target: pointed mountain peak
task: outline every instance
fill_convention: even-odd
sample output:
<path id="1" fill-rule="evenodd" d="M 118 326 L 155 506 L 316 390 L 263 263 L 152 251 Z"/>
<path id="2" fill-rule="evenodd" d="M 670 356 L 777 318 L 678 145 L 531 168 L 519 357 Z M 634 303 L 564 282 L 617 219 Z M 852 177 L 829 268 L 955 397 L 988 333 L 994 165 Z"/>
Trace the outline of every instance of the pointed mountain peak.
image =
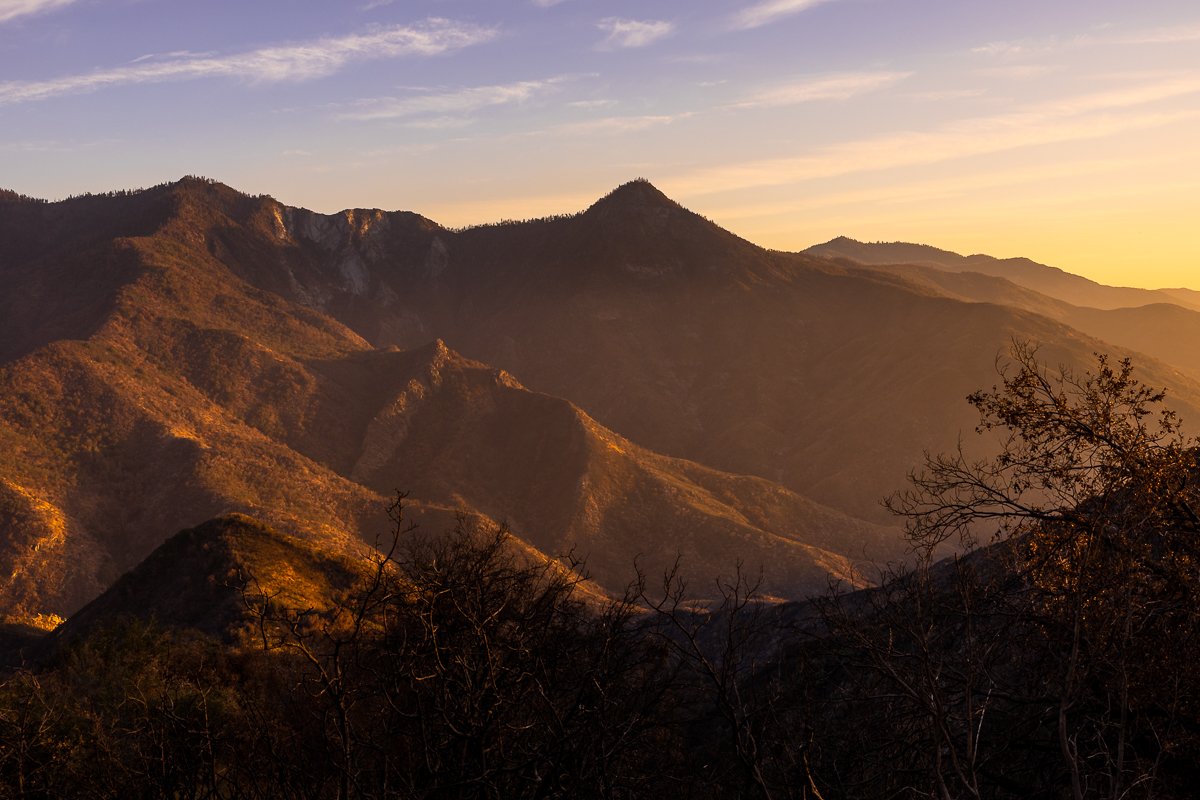
<path id="1" fill-rule="evenodd" d="M 619 209 L 623 210 L 668 209 L 677 209 L 682 208 L 644 178 L 638 178 L 621 185 L 595 203 L 588 211 Z"/>
<path id="2" fill-rule="evenodd" d="M 576 265 L 574 274 L 582 274 L 581 265 L 592 264 L 605 274 L 620 274 L 641 281 L 659 282 L 673 278 L 707 276 L 738 280 L 753 280 L 749 273 L 757 271 L 752 264 L 761 252 L 757 247 L 671 199 L 645 179 L 637 179 L 619 186 L 572 221 L 569 260 Z"/>

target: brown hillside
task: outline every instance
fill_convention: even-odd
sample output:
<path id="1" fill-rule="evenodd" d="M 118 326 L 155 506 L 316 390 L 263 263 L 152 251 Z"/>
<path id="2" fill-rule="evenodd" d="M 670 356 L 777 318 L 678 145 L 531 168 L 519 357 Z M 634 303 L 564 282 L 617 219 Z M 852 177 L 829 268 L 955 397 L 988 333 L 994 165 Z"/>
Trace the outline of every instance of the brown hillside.
<path id="1" fill-rule="evenodd" d="M 966 287 L 957 293 L 813 257 L 763 251 L 678 206 L 645 182 L 633 182 L 576 216 L 448 231 L 416 215 L 357 210 L 323 217 L 265 201 L 252 219 L 276 221 L 269 238 L 251 221 L 237 229 L 241 253 L 257 247 L 254 264 L 241 264 L 230 248 L 231 269 L 248 276 L 270 263 L 297 280 L 285 295 L 328 312 L 377 346 L 416 347 L 438 336 L 469 357 L 503 368 L 535 390 L 572 400 L 598 421 L 644 446 L 729 471 L 757 475 L 855 515 L 886 521 L 878 500 L 901 484 L 923 450 L 953 448 L 959 432 L 975 423 L 962 397 L 994 381 L 993 362 L 1015 336 L 1039 341 L 1048 360 L 1085 365 L 1095 350 L 1121 349 L 1043 315 L 1055 302 L 1046 298 L 1038 314 L 1005 305 L 1002 292 L 989 307 L 976 302 Z M 1174 371 L 1140 358 L 1149 381 L 1171 385 L 1184 411 L 1200 403 L 1198 388 Z"/>
<path id="2" fill-rule="evenodd" d="M 1086 364 L 1092 351 L 1120 348 L 1037 314 L 958 301 L 966 296 L 841 266 L 826 259 L 763 251 L 678 206 L 645 182 L 635 180 L 576 216 L 449 231 L 416 214 L 362 209 L 326 216 L 282 205 L 268 198 L 248 198 L 218 184 L 189 180 L 173 187 L 177 213 L 148 244 L 182 262 L 203 259 L 207 275 L 222 275 L 212 291 L 231 281 L 256 290 L 256 302 L 224 321 L 215 313 L 201 327 L 229 329 L 284 355 L 300 355 L 294 342 L 307 343 L 306 356 L 365 348 L 350 331 L 329 329 L 328 316 L 310 317 L 310 329 L 325 320 L 323 338 L 290 331 L 285 339 L 273 334 L 271 322 L 291 314 L 326 312 L 375 346 L 416 347 L 440 337 L 463 354 L 505 369 L 536 390 L 571 399 L 599 421 L 642 445 L 735 472 L 758 475 L 857 515 L 885 521 L 877 500 L 900 484 L 924 448 L 948 448 L 973 420 L 961 397 L 994 379 L 991 363 L 1015 335 L 1040 341 L 1051 360 Z M 1177 374 L 1141 358 L 1148 381 L 1172 385 L 1182 410 L 1196 406 L 1200 390 Z M 199 308 L 215 306 L 179 283 L 169 290 Z"/>
<path id="3" fill-rule="evenodd" d="M 375 536 L 387 497 L 397 488 L 416 490 L 412 514 L 429 529 L 448 528 L 457 509 L 482 521 L 507 521 L 539 558 L 576 550 L 611 590 L 621 588 L 639 554 L 655 570 L 682 552 L 689 568 L 705 579 L 730 570 L 737 559 L 766 568 L 769 590 L 790 595 L 820 589 L 830 575 L 845 576 L 864 553 L 894 553 L 895 535 L 828 510 L 762 480 L 741 478 L 650 453 L 607 431 L 568 402 L 524 390 L 514 379 L 434 345 L 416 351 L 378 350 L 326 311 L 379 331 L 418 331 L 433 325 L 420 314 L 466 314 L 461 288 L 488 271 L 487 262 L 448 271 L 434 242 L 452 236 L 416 215 L 350 212 L 327 219 L 204 181 L 190 180 L 137 195 L 85 198 L 60 204 L 29 204 L 39 215 L 0 224 L 17 242 L 23 259 L 0 263 L 0 274 L 32 310 L 0 366 L 0 574 L 5 575 L 0 613 L 12 619 L 46 620 L 71 613 L 152 551 L 169 532 L 230 511 L 251 514 L 288 533 L 337 544 Z M 688 213 L 641 185 L 632 204 L 617 194 L 587 213 L 619 228 L 649 204 L 665 207 L 667 223 Z M 78 277 L 102 287 L 89 305 L 86 289 L 56 295 L 49 286 Z M 753 247 L 700 222 L 729 253 L 752 254 Z M 369 262 L 398 253 L 395 273 L 386 281 L 367 270 Z M 78 306 L 78 319 L 56 328 L 49 322 L 65 301 Z M 523 225 L 461 234 L 477 240 L 518 235 Z M 57 231 L 92 247 L 78 252 L 57 246 Z M 538 230 L 579 229 L 581 218 L 539 224 Z M 646 280 L 645 271 L 620 269 L 604 280 Z M 417 263 L 401 258 L 413 247 L 429 248 Z M 119 251 L 116 261 L 90 255 Z"/>
<path id="4" fill-rule="evenodd" d="M 108 627 L 122 620 L 139 619 L 165 626 L 196 630 L 232 642 L 254 636 L 253 621 L 247 602 L 265 593 L 276 605 L 293 610 L 325 610 L 363 578 L 366 561 L 359 548 L 321 546 L 274 530 L 249 516 L 231 515 L 215 519 L 172 536 L 95 600 L 86 605 L 54 633 L 47 645 L 54 646 L 86 637 L 91 631 Z"/>
<path id="5" fill-rule="evenodd" d="M 1083 333 L 1165 363 L 1180 370 L 1193 380 L 1200 380 L 1200 352 L 1194 345 L 1200 338 L 1200 312 L 1179 304 L 1161 302 L 1134 307 L 1104 309 L 1076 306 L 1020 286 L 1007 279 L 973 272 L 957 272 L 909 264 L 860 266 L 878 276 L 887 276 L 912 286 L 965 301 L 995 303 L 1030 311 L 1064 323 Z M 854 264 L 841 258 L 838 263 L 846 267 Z M 1174 295 L 1187 290 L 1161 290 Z M 1149 361 L 1139 355 L 1139 363 Z"/>

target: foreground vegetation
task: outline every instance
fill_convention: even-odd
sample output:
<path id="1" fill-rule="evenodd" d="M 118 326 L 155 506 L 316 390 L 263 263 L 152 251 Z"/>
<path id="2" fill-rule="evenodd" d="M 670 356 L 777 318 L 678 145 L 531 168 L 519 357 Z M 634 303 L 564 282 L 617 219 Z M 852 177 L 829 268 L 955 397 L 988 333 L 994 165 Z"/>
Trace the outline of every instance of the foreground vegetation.
<path id="1" fill-rule="evenodd" d="M 1100 359 L 1088 375 L 1048 371 L 1029 348 L 1018 345 L 998 387 L 972 396 L 982 431 L 1000 434 L 999 455 L 976 463 L 960 453 L 933 458 L 891 506 L 908 520 L 916 564 L 890 571 L 877 589 L 782 606 L 762 602 L 741 573 L 720 585 L 723 602 L 700 609 L 677 574 L 637 576 L 623 598 L 598 602 L 569 570 L 516 557 L 503 532 L 460 530 L 440 541 L 419 540 L 398 515 L 394 547 L 365 565 L 361 583 L 326 610 L 288 608 L 250 581 L 244 595 L 255 635 L 236 648 L 193 633 L 128 621 L 65 647 L 38 668 L 14 672 L 0 686 L 0 795 L 18 797 L 356 798 L 395 797 L 1117 798 L 1193 796 L 1200 749 L 1200 558 L 1196 452 L 1156 393 L 1136 382 L 1129 364 Z M 948 539 L 965 555 L 935 562 Z"/>

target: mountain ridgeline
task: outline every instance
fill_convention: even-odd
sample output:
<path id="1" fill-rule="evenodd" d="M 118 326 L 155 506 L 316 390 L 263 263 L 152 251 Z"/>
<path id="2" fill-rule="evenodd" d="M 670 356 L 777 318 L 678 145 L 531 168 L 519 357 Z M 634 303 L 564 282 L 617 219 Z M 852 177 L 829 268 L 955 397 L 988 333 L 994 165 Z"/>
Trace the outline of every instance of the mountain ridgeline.
<path id="1" fill-rule="evenodd" d="M 635 180 L 573 216 L 451 230 L 414 213 L 356 209 L 325 216 L 192 177 L 148 190 L 44 202 L 0 191 L 0 795 L 25 797 L 438 798 L 1193 797 L 1200 741 L 1198 441 L 1180 424 L 1200 410 L 1197 293 L 1109 288 L 1035 263 L 839 239 L 798 254 L 759 249 Z"/>
<path id="2" fill-rule="evenodd" d="M 977 420 L 963 397 L 994 382 L 993 360 L 1015 338 L 1038 342 L 1047 361 L 1079 366 L 1095 352 L 1136 352 L 1146 382 L 1166 386 L 1186 418 L 1200 405 L 1192 353 L 1146 341 L 1136 315 L 1167 312 L 1078 307 L 1040 287 L 921 264 L 892 269 L 849 262 L 855 252 L 785 253 L 763 250 L 681 207 L 643 180 L 624 185 L 578 215 L 451 230 L 415 213 L 357 209 L 326 216 L 196 178 L 147 190 L 45 203 L 5 197 L 0 203 L 0 615 L 41 624 L 76 612 L 176 532 L 222 515 L 246 514 L 341 558 L 386 529 L 385 507 L 397 488 L 411 493 L 408 513 L 426 530 L 445 530 L 461 515 L 484 524 L 507 523 L 529 559 L 576 557 L 598 591 L 620 592 L 637 562 L 650 575 L 670 568 L 677 556 L 699 586 L 743 563 L 774 597 L 801 598 L 840 580 L 855 586 L 870 580 L 869 561 L 902 558 L 905 544 L 879 500 L 901 485 L 923 451 L 949 449 Z M 1168 311 L 1190 326 L 1198 313 L 1180 293 Z"/>

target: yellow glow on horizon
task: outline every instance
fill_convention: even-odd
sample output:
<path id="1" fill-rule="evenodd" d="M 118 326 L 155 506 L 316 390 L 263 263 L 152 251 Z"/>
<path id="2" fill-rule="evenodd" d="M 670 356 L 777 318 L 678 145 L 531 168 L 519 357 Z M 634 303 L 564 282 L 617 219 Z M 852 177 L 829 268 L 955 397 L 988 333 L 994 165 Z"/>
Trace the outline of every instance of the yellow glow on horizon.
<path id="1" fill-rule="evenodd" d="M 984 253 L 998 257 L 1023 256 L 1109 285 L 1200 288 L 1200 238 L 1194 234 L 1200 215 L 1200 151 L 1192 144 L 1200 114 L 1200 72 L 1186 70 L 1116 76 L 1110 85 L 932 124 L 923 129 L 864 134 L 787 155 L 734 156 L 718 162 L 695 161 L 690 165 L 591 166 L 574 173 L 549 168 L 524 170 L 521 183 L 490 180 L 470 197 L 449 190 L 419 210 L 442 224 L 456 227 L 505 219 L 524 219 L 580 211 L 620 183 L 643 174 L 675 200 L 760 246 L 794 252 L 842 235 L 861 240 L 918 242 L 965 254 Z"/>
<path id="2" fill-rule="evenodd" d="M 971 196 L 971 191 L 933 183 L 816 197 L 775 214 L 764 207 L 746 216 L 714 209 L 709 216 L 762 247 L 796 251 L 842 234 L 862 241 L 905 241 L 927 244 L 967 255 L 981 252 L 998 258 L 1023 257 L 1107 284 L 1148 288 L 1200 288 L 1200 237 L 1196 236 L 1200 210 L 1200 171 L 1185 171 L 1171 183 L 1165 174 L 1157 185 L 1131 184 L 1124 173 L 1143 169 L 1132 163 L 1082 173 L 1069 182 L 1061 179 L 1071 171 L 1069 165 L 1057 172 L 1048 168 L 1046 180 L 1034 180 L 1036 169 L 1025 176 L 1014 170 L 1012 183 L 982 181 L 978 190 L 987 197 Z M 1177 161 L 1167 162 L 1167 171 L 1181 167 Z"/>
<path id="3" fill-rule="evenodd" d="M 999 258 L 1023 257 L 1107 284 L 1148 288 L 1200 287 L 1200 242 L 1194 220 L 1200 220 L 1200 178 L 1152 188 L 1129 185 L 1130 175 L 1144 174 L 1149 165 L 1170 173 L 1180 166 L 1176 159 L 1151 158 L 1117 161 L 1089 160 L 969 175 L 957 180 L 941 178 L 896 185 L 836 191 L 790 201 L 719 204 L 675 196 L 683 205 L 763 248 L 798 251 L 841 235 L 865 241 L 905 241 L 921 243 L 964 254 L 985 253 Z M 568 191 L 531 196 L 436 203 L 420 212 L 449 228 L 509 219 L 527 219 L 580 211 L 617 185 L 615 181 L 589 193 Z M 964 203 L 963 196 L 986 191 L 988 198 Z"/>

